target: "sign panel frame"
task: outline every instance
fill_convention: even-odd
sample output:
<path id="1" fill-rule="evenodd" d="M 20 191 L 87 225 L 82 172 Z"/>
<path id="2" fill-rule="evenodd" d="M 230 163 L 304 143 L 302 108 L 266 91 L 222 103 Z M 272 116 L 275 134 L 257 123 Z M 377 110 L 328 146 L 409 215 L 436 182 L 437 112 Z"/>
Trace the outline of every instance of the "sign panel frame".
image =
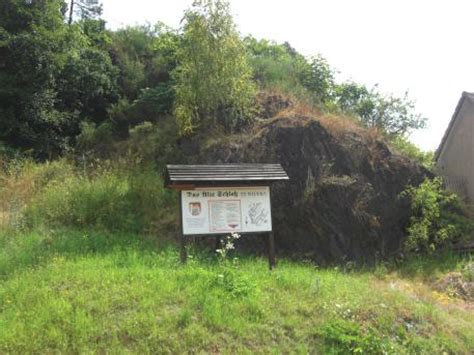
<path id="1" fill-rule="evenodd" d="M 270 185 L 250 185 L 248 186 L 213 186 L 197 187 L 180 191 L 180 207 L 182 235 L 186 237 L 191 236 L 216 236 L 228 234 L 234 232 L 242 234 L 272 233 L 271 194 Z"/>

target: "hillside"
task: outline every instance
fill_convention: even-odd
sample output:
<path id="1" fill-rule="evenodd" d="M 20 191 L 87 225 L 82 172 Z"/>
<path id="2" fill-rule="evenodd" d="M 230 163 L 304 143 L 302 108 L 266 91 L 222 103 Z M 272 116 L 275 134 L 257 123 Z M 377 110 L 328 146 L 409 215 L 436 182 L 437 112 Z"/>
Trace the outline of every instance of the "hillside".
<path id="1" fill-rule="evenodd" d="M 400 193 L 409 185 L 419 185 L 430 173 L 418 163 L 402 155 L 389 146 L 381 134 L 361 128 L 347 119 L 335 116 L 328 118 L 320 113 L 308 111 L 301 113 L 294 103 L 280 96 L 279 101 L 273 96 L 272 109 L 266 109 L 252 129 L 243 134 L 231 136 L 211 133 L 207 139 L 193 140 L 181 143 L 183 162 L 194 163 L 280 163 L 288 173 L 290 181 L 273 185 L 272 198 L 276 243 L 279 253 L 312 259 L 320 263 L 327 263 L 351 260 L 372 262 L 377 259 L 383 259 L 400 251 L 405 236 L 410 214 L 409 201 L 400 197 Z M 253 250 L 258 244 L 241 241 Z"/>

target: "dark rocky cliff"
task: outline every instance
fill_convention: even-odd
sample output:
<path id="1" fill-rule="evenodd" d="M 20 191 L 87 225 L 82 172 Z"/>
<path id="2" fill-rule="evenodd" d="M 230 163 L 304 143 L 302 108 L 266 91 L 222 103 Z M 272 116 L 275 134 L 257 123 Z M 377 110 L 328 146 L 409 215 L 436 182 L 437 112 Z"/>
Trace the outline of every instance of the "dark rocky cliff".
<path id="1" fill-rule="evenodd" d="M 358 260 L 371 261 L 391 255 L 399 249 L 409 217 L 409 207 L 406 201 L 401 200 L 398 195 L 409 184 L 419 184 L 427 173 L 423 168 L 409 159 L 391 151 L 385 143 L 361 129 L 341 129 L 337 134 L 327 129 L 318 121 L 307 117 L 297 117 L 289 115 L 260 122 L 251 135 L 219 138 L 206 147 L 190 144 L 182 146 L 187 151 L 190 163 L 239 163 L 244 162 L 281 163 L 290 177 L 290 182 L 274 184 L 272 193 L 273 219 L 277 250 L 279 254 L 302 257 L 324 263 Z M 248 242 L 242 242 L 248 247 Z"/>

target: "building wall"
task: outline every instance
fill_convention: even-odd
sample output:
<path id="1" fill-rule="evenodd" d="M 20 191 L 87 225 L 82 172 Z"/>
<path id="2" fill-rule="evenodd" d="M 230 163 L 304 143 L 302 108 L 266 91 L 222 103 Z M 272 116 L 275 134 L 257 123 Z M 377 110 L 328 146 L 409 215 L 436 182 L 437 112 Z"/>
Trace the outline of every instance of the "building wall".
<path id="1" fill-rule="evenodd" d="M 447 187 L 465 198 L 469 204 L 474 203 L 474 143 L 473 139 L 474 123 L 474 97 L 470 95 L 465 96 L 456 118 L 439 157 L 437 161 L 437 167 L 439 174 L 446 178 Z"/>

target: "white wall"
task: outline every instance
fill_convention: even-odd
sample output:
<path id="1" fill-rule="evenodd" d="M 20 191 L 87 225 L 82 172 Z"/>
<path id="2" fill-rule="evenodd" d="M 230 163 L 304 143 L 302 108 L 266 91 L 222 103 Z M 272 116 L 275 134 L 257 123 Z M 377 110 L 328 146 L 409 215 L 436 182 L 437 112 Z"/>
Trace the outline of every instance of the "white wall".
<path id="1" fill-rule="evenodd" d="M 474 155 L 474 143 L 473 139 L 474 121 L 474 98 L 468 94 L 465 97 L 454 124 L 441 152 L 437 164 L 438 172 L 446 178 L 448 187 L 461 195 L 465 195 L 467 202 L 474 203 L 474 169 L 473 165 Z"/>

